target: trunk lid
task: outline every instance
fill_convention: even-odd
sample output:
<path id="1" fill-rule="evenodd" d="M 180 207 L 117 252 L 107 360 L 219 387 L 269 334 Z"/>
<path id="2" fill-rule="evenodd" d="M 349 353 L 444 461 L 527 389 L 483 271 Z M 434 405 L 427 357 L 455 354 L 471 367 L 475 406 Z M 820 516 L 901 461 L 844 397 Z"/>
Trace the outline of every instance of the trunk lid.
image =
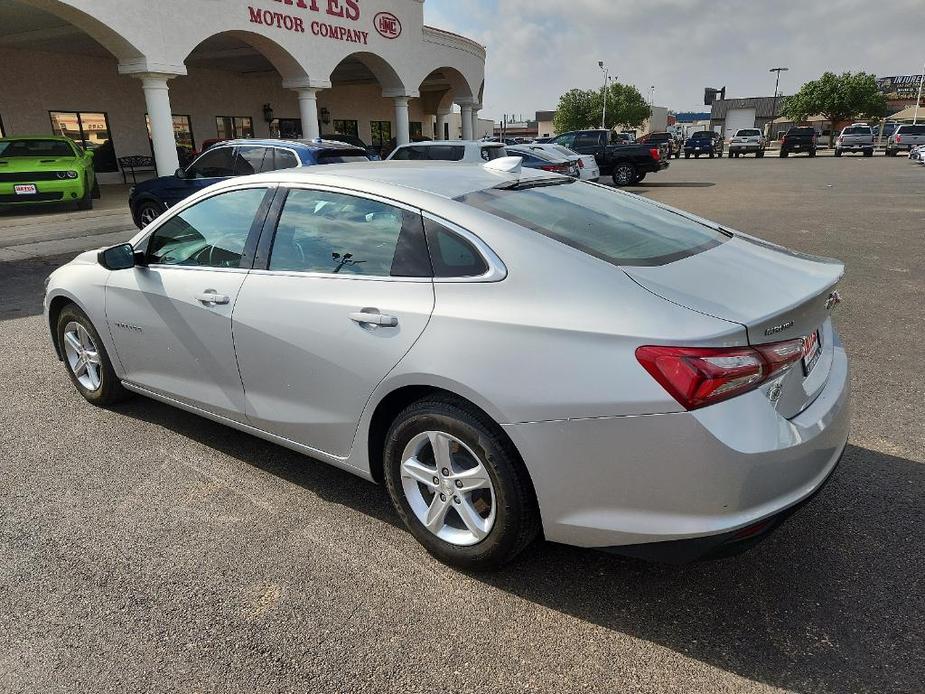
<path id="1" fill-rule="evenodd" d="M 822 354 L 807 372 L 801 363 L 792 367 L 782 379 L 772 379 L 767 388 L 779 380 L 782 390 L 778 393 L 777 408 L 786 417 L 795 416 L 811 402 L 825 384 L 833 351 L 831 325 L 828 321 L 834 289 L 844 272 L 844 265 L 836 260 L 798 253 L 745 235 L 738 235 L 713 249 L 662 266 L 621 268 L 645 289 L 671 302 L 707 315 L 739 323 L 746 328 L 749 343 L 755 345 L 797 338 L 813 338 L 818 334 L 822 342 Z"/>

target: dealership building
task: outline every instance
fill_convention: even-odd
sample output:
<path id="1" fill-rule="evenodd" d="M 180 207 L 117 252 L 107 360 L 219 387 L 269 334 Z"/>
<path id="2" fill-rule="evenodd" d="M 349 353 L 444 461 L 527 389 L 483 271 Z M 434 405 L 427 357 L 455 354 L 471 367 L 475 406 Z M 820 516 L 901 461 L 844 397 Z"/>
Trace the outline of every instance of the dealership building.
<path id="1" fill-rule="evenodd" d="M 171 174 L 208 140 L 238 137 L 315 137 L 335 132 L 353 135 L 374 146 L 406 142 L 414 136 L 470 139 L 478 131 L 484 83 L 485 48 L 471 39 L 425 25 L 423 0 L 0 0 L 0 136 L 63 134 L 95 151 L 95 165 L 102 182 L 121 181 L 118 158 L 153 154 L 159 175 Z"/>

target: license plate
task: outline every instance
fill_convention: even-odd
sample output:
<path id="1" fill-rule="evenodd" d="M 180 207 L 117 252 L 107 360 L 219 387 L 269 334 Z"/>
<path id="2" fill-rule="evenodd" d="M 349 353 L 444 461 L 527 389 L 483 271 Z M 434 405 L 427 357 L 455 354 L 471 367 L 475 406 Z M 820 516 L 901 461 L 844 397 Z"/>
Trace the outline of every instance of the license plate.
<path id="1" fill-rule="evenodd" d="M 18 195 L 33 195 L 37 193 L 37 189 L 36 185 L 32 184 L 18 184 L 14 186 L 14 193 Z"/>
<path id="2" fill-rule="evenodd" d="M 794 145 L 794 149 L 799 149 L 803 146 L 799 145 Z"/>
<path id="3" fill-rule="evenodd" d="M 802 359 L 804 374 L 808 376 L 816 364 L 821 354 L 821 339 L 818 329 L 805 339 L 803 351 L 803 359 Z"/>
<path id="4" fill-rule="evenodd" d="M 698 151 L 702 148 L 698 147 L 695 147 L 695 151 Z"/>

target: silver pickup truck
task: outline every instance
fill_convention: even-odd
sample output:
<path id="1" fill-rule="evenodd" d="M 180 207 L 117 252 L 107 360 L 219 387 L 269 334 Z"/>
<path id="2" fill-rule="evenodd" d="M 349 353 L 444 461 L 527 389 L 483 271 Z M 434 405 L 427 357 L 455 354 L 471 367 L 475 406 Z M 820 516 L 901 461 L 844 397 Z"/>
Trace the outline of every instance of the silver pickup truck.
<path id="1" fill-rule="evenodd" d="M 912 125 L 908 124 L 903 124 L 898 126 L 887 142 L 886 151 L 887 156 L 896 156 L 897 152 L 902 151 L 908 151 L 912 148 L 921 144 L 925 144 L 925 125 L 921 124 Z"/>
<path id="2" fill-rule="evenodd" d="M 866 124 L 860 123 L 855 123 L 843 129 L 837 139 L 836 137 L 834 155 L 839 158 L 844 152 L 862 152 L 864 156 L 868 157 L 873 156 L 874 150 L 874 136 L 872 128 Z"/>

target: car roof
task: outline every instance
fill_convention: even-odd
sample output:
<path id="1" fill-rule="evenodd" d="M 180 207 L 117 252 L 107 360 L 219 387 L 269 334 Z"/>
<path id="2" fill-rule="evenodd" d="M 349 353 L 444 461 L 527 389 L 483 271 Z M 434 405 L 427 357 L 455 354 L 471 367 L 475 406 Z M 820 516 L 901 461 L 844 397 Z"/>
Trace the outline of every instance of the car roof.
<path id="1" fill-rule="evenodd" d="M 476 140 L 427 140 L 425 141 L 405 143 L 397 147 L 418 146 L 464 146 L 468 145 L 473 146 L 486 146 L 501 147 L 504 143 Z"/>
<path id="2" fill-rule="evenodd" d="M 69 142 L 70 143 L 74 141 L 70 138 L 65 136 L 53 135 L 26 135 L 22 136 L 10 135 L 0 138 L 0 141 L 9 141 L 14 140 L 18 141 L 25 140 L 41 140 L 45 141 L 49 140 Z"/>
<path id="3" fill-rule="evenodd" d="M 291 183 L 334 185 L 352 190 L 383 194 L 387 188 L 399 187 L 411 193 L 415 191 L 450 199 L 510 182 L 555 178 L 559 175 L 524 167 L 518 175 L 488 168 L 484 164 L 437 161 L 385 161 L 338 164 L 275 171 L 250 176 L 233 178 L 214 186 L 232 187 L 246 182 Z"/>
<path id="4" fill-rule="evenodd" d="M 314 139 L 316 140 L 302 139 L 260 138 L 239 138 L 241 139 L 225 140 L 216 143 L 212 148 L 246 145 L 257 146 L 300 147 L 311 150 L 328 149 L 338 149 L 353 150 L 360 149 L 357 145 L 331 140 Z"/>

